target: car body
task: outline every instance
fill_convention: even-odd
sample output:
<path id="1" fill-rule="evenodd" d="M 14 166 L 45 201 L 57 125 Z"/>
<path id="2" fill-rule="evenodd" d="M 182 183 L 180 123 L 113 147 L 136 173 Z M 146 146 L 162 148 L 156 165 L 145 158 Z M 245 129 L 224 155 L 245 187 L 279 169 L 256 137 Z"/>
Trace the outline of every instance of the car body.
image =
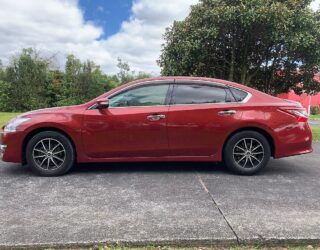
<path id="1" fill-rule="evenodd" d="M 278 158 L 308 153 L 312 152 L 312 136 L 304 109 L 297 103 L 277 98 L 239 84 L 223 80 L 208 78 L 180 77 L 160 77 L 135 81 L 112 90 L 87 103 L 75 106 L 51 108 L 33 111 L 25 113 L 13 120 L 2 130 L 0 142 L 3 161 L 25 164 L 28 160 L 26 147 L 31 139 L 41 132 L 52 131 L 61 134 L 69 140 L 74 151 L 74 161 L 79 163 L 102 162 L 187 161 L 205 161 L 220 162 L 229 157 L 224 154 L 226 144 L 230 138 L 240 132 L 247 131 L 256 132 L 266 139 L 270 152 L 270 156 Z M 14 127 L 15 121 L 20 124 Z"/>

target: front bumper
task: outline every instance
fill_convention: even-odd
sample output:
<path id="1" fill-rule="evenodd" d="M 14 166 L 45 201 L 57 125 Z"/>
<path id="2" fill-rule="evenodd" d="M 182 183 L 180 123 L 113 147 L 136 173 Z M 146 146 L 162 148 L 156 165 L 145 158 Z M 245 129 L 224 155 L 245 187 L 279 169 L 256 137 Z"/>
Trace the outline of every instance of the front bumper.
<path id="1" fill-rule="evenodd" d="M 2 160 L 8 162 L 21 163 L 22 161 L 22 150 L 23 138 L 23 133 L 19 131 L 15 132 L 4 132 L 1 128 L 0 133 L 0 160 Z"/>
<path id="2" fill-rule="evenodd" d="M 4 154 L 7 147 L 7 145 L 0 144 L 0 159 L 2 159 Z"/>

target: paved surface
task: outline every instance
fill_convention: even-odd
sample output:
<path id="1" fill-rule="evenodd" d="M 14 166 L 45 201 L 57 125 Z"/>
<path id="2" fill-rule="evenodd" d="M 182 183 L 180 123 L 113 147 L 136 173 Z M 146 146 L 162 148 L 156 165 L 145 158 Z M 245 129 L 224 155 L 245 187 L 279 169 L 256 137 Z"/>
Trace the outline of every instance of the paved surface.
<path id="1" fill-rule="evenodd" d="M 309 120 L 309 125 L 317 127 L 320 127 L 320 120 Z"/>
<path id="2" fill-rule="evenodd" d="M 0 247 L 23 245 L 53 245 L 57 246 L 101 242 L 114 243 L 119 242 L 133 244 L 220 244 L 225 245 L 245 242 L 254 243 L 271 243 L 269 242 L 320 244 L 320 144 L 316 144 L 314 154 L 271 161 L 267 169 L 257 176 L 248 177 L 231 175 L 220 165 L 193 163 L 125 164 L 87 165 L 79 166 L 68 175 L 56 178 L 42 178 L 34 176 L 27 167 L 0 162 Z"/>

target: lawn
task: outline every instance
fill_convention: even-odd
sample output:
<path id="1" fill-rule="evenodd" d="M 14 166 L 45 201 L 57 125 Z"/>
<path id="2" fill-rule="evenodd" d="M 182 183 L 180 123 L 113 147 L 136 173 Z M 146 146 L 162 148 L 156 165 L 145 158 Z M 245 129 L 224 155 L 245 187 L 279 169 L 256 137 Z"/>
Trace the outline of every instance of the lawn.
<path id="1" fill-rule="evenodd" d="M 318 115 L 310 115 L 310 119 L 313 120 L 320 120 L 320 114 L 316 114 Z"/>
<path id="2" fill-rule="evenodd" d="M 313 140 L 316 141 L 320 141 L 320 127 L 311 127 L 313 134 Z"/>
<path id="3" fill-rule="evenodd" d="M 4 125 L 11 119 L 15 117 L 21 113 L 12 113 L 4 112 L 0 112 L 0 128 Z"/>

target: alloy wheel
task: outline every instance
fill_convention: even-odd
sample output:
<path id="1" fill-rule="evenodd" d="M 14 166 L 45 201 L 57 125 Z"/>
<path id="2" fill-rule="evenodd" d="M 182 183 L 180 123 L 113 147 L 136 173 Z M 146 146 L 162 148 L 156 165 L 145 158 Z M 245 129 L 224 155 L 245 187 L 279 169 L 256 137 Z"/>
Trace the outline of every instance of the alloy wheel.
<path id="1" fill-rule="evenodd" d="M 265 150 L 261 142 L 260 143 L 257 139 L 251 138 L 243 138 L 236 143 L 233 149 L 233 158 L 237 165 L 241 167 L 242 168 L 255 168 L 259 166 L 263 161 L 264 160 Z"/>
<path id="2" fill-rule="evenodd" d="M 38 167 L 43 169 L 46 170 L 53 170 L 57 169 L 62 166 L 65 161 L 66 157 L 66 151 L 62 143 L 55 139 L 51 138 L 46 138 L 41 140 L 37 143 L 36 144 L 33 149 L 32 156 L 35 163 Z"/>

